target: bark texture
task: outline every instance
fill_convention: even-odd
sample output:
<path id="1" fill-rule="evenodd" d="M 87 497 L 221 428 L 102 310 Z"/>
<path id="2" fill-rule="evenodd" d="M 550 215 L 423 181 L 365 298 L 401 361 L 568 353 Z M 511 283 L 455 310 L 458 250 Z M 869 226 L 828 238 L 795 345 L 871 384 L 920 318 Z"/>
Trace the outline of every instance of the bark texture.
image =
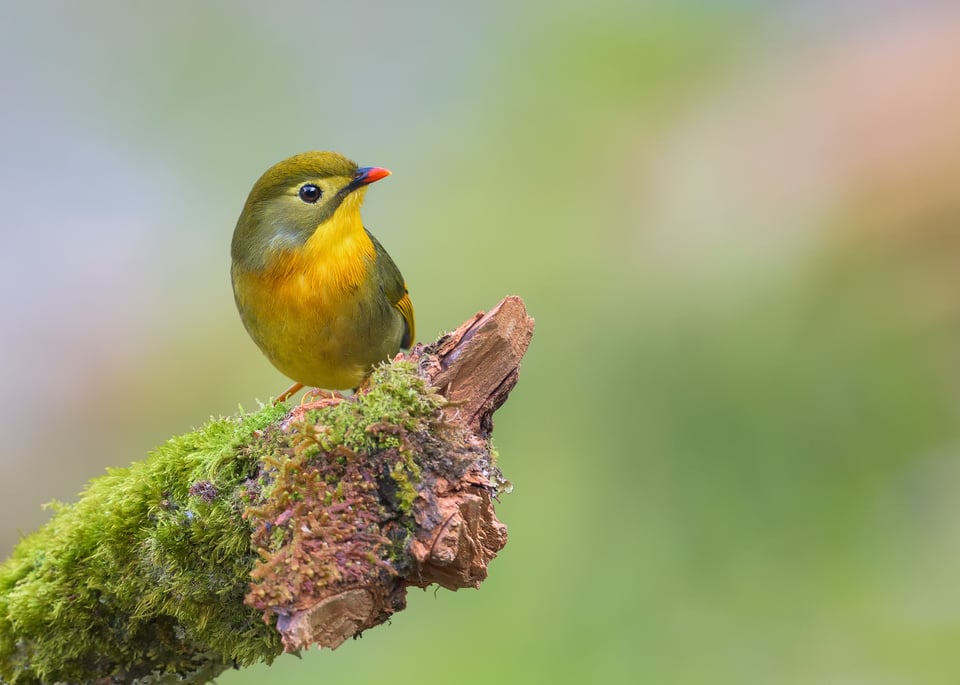
<path id="1" fill-rule="evenodd" d="M 333 648 L 366 629 L 381 623 L 403 606 L 406 586 L 426 587 L 435 583 L 448 589 L 475 588 L 487 577 L 488 565 L 507 542 L 507 528 L 495 515 L 494 501 L 499 492 L 509 486 L 491 457 L 490 446 L 494 412 L 503 405 L 518 380 L 520 363 L 532 339 L 534 324 L 520 297 L 507 297 L 490 311 L 477 314 L 458 328 L 428 346 L 417 345 L 407 358 L 416 364 L 418 374 L 443 397 L 442 416 L 430 431 L 429 440 L 422 435 L 408 436 L 407 443 L 419 455 L 414 458 L 420 470 L 413 507 L 415 531 L 410 539 L 402 571 L 394 575 L 375 573 L 341 587 L 334 583 L 316 604 L 281 616 L 278 625 L 287 649 L 298 649 L 313 644 Z M 333 398 L 295 409 L 290 418 L 307 417 L 315 407 L 326 407 L 344 400 Z"/>
<path id="2" fill-rule="evenodd" d="M 494 503 L 509 486 L 495 461 L 490 441 L 494 414 L 512 390 L 535 326 L 519 297 L 507 297 L 487 313 L 480 313 L 430 345 L 419 345 L 374 372 L 369 386 L 350 398 L 335 396 L 289 409 L 269 406 L 257 412 L 215 420 L 196 431 L 170 439 L 146 459 L 93 480 L 76 503 L 59 505 L 50 523 L 24 539 L 0 568 L 0 683 L 102 682 L 119 683 L 206 683 L 225 670 L 271 660 L 281 653 L 317 645 L 332 649 L 404 608 L 407 587 L 476 588 L 487 575 L 489 563 L 506 544 L 506 527 L 496 518 Z"/>

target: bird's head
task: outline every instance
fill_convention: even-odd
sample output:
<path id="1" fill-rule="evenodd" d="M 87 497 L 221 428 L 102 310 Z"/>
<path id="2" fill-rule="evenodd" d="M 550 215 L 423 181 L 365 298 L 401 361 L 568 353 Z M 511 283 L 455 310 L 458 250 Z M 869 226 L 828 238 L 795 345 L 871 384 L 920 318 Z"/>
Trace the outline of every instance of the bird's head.
<path id="1" fill-rule="evenodd" d="M 303 246 L 315 232 L 355 218 L 359 225 L 359 209 L 368 185 L 389 175 L 390 171 L 377 167 L 361 167 L 341 154 L 327 151 L 313 151 L 299 154 L 282 161 L 267 170 L 253 186 L 239 219 L 233 236 L 232 253 L 234 262 L 253 269 L 262 268 L 271 253 L 293 250 Z"/>

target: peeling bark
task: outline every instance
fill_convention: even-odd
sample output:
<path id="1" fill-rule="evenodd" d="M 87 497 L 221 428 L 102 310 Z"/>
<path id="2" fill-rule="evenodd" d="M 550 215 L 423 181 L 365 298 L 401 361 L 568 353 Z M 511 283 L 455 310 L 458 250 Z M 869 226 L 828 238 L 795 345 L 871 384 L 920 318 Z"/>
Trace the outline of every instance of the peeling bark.
<path id="1" fill-rule="evenodd" d="M 507 297 L 487 313 L 480 312 L 458 328 L 428 346 L 417 345 L 406 358 L 415 363 L 419 374 L 445 398 L 441 425 L 432 432 L 441 442 L 429 447 L 413 439 L 414 450 L 422 450 L 414 459 L 422 470 L 413 507 L 416 531 L 409 545 L 408 568 L 396 574 L 370 573 L 353 583 L 332 584 L 320 600 L 307 608 L 280 615 L 277 624 L 287 650 L 302 649 L 314 644 L 332 649 L 366 629 L 379 624 L 404 607 L 406 586 L 426 587 L 435 583 L 448 589 L 477 588 L 487 576 L 489 563 L 507 543 L 507 527 L 496 518 L 493 501 L 507 484 L 489 454 L 494 412 L 503 405 L 518 379 L 520 362 L 532 339 L 534 324 L 520 297 Z M 314 409 L 352 400 L 332 397 L 296 408 L 287 423 L 291 425 Z"/>
<path id="2" fill-rule="evenodd" d="M 51 522 L 24 538 L 0 569 L 0 683 L 22 685 L 46 682 L 206 683 L 227 669 L 271 661 L 279 654 L 316 645 L 333 649 L 404 608 L 407 587 L 435 584 L 451 589 L 476 588 L 487 576 L 489 563 L 505 545 L 508 533 L 493 511 L 497 496 L 510 487 L 494 461 L 490 439 L 494 415 L 514 386 L 535 326 L 519 297 L 509 297 L 428 346 L 421 345 L 374 371 L 370 386 L 352 398 L 333 396 L 286 411 L 271 405 L 252 413 L 212 420 L 195 431 L 171 438 L 147 458 L 93 479 L 76 502 L 60 506 Z"/>

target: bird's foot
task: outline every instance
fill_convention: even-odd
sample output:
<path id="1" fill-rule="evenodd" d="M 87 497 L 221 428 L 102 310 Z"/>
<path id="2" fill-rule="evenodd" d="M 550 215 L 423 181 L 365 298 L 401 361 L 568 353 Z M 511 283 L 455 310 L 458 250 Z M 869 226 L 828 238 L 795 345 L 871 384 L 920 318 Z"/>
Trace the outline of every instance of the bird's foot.
<path id="1" fill-rule="evenodd" d="M 301 407 L 307 404 L 335 404 L 347 398 L 346 396 L 336 391 L 327 390 L 319 388 L 312 388 L 305 393 L 301 399 Z"/>
<path id="2" fill-rule="evenodd" d="M 303 420 L 307 413 L 311 411 L 334 406 L 349 398 L 338 392 L 325 390 L 317 388 L 313 388 L 305 392 L 298 405 L 292 408 L 282 424 L 284 428 L 292 423 Z"/>

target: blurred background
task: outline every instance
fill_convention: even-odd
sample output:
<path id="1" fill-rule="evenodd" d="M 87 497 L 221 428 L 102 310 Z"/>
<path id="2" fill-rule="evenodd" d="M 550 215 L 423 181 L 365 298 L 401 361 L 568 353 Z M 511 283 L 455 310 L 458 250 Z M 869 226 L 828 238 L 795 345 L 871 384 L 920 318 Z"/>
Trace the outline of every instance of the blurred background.
<path id="1" fill-rule="evenodd" d="M 316 3 L 318 2 L 3 3 L 0 9 L 0 381 L 4 397 L 0 421 L 0 550 L 49 518 L 42 502 L 74 499 L 89 478 L 142 457 L 170 436 L 278 394 L 287 384 L 249 341 L 235 311 L 228 278 L 230 237 L 250 185 L 272 163 L 304 149 L 333 149 L 395 173 L 366 196 L 365 220 L 404 270 L 424 342 L 511 293 L 524 296 L 538 328 L 513 397 L 497 416 L 495 440 L 514 490 L 498 507 L 511 539 L 479 592 L 411 592 L 408 611 L 332 653 L 315 651 L 219 678 L 219 683 L 422 682 L 935 684 L 960 682 L 960 286 L 960 10 L 952 3 L 687 1 Z"/>

